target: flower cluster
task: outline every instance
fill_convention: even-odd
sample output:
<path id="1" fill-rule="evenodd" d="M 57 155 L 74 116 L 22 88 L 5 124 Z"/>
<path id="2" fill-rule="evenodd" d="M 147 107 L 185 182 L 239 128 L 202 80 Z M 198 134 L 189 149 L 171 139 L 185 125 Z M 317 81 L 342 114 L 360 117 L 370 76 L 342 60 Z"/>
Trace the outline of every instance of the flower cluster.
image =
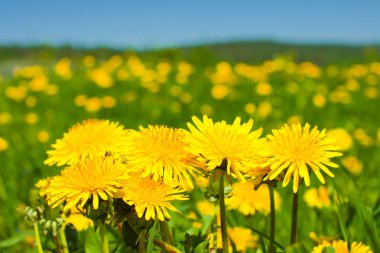
<path id="1" fill-rule="evenodd" d="M 40 194 L 46 198 L 48 204 L 53 207 L 63 204 L 63 211 L 68 212 L 74 207 L 85 208 L 87 203 L 95 209 L 99 209 L 99 202 L 106 201 L 115 198 L 121 198 L 129 205 L 134 206 L 139 218 L 144 217 L 148 220 L 157 217 L 162 220 L 171 218 L 166 209 L 177 210 L 169 203 L 174 200 L 185 200 L 184 191 L 194 188 L 193 179 L 198 169 L 209 172 L 217 168 L 224 169 L 226 174 L 238 179 L 243 183 L 247 180 L 255 179 L 245 184 L 237 184 L 235 189 L 248 188 L 255 194 L 253 181 L 282 180 L 285 187 L 293 177 L 293 189 L 296 193 L 302 179 L 306 186 L 310 186 L 310 171 L 314 173 L 323 184 L 325 181 L 321 171 L 330 176 L 335 176 L 326 166 L 337 167 L 329 158 L 341 155 L 337 150 L 333 140 L 328 138 L 324 130 L 319 132 L 315 126 L 312 130 L 307 123 L 303 128 L 298 124 L 290 127 L 286 125 L 265 138 L 260 138 L 263 129 L 253 130 L 253 119 L 243 124 L 238 116 L 231 125 L 224 121 L 216 122 L 206 116 L 201 120 L 194 116 L 188 126 L 189 130 L 171 128 L 164 126 L 151 125 L 134 130 L 126 129 L 118 123 L 105 120 L 88 120 L 74 126 L 57 141 L 48 152 L 48 159 L 44 162 L 49 165 L 68 166 L 57 176 L 39 182 Z M 255 202 L 242 213 L 248 214 L 262 208 L 268 212 L 267 204 Z M 235 191 L 234 198 L 238 198 L 240 193 Z M 231 208 L 234 201 L 229 201 Z M 248 202 L 239 206 L 247 206 Z"/>

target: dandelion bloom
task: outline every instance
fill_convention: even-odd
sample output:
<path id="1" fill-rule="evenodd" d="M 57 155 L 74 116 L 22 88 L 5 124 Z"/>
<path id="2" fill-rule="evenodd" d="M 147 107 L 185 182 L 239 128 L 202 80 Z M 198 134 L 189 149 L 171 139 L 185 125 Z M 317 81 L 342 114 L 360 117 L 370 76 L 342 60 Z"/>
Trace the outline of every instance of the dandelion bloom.
<path id="1" fill-rule="evenodd" d="M 73 207 L 72 209 L 71 207 L 70 213 L 68 216 L 64 215 L 62 215 L 66 224 L 71 224 L 77 231 L 81 231 L 85 230 L 91 226 L 93 226 L 93 221 L 85 216 L 84 216 L 83 212 L 85 211 L 83 209 L 81 210 L 75 207 Z"/>
<path id="2" fill-rule="evenodd" d="M 329 166 L 335 168 L 339 166 L 329 159 L 343 154 L 335 151 L 340 148 L 334 144 L 334 140 L 327 137 L 325 129 L 320 132 L 315 126 L 311 131 L 308 123 L 302 128 L 300 124 L 295 124 L 290 127 L 286 124 L 280 129 L 276 130 L 272 130 L 273 134 L 267 136 L 270 155 L 268 161 L 271 170 L 265 179 L 274 180 L 280 173 L 285 172 L 285 176 L 283 180 L 283 186 L 287 186 L 293 175 L 293 191 L 297 193 L 299 185 L 300 178 L 304 180 L 306 186 L 310 186 L 310 179 L 309 170 L 311 169 L 322 183 L 325 183 L 321 170 L 331 177 L 335 175 L 326 167 Z"/>
<path id="3" fill-rule="evenodd" d="M 247 252 L 248 247 L 249 248 L 257 248 L 258 244 L 258 237 L 254 235 L 252 235 L 252 231 L 250 229 L 238 227 L 233 227 L 235 228 L 228 228 L 228 234 L 230 238 L 230 239 L 234 244 L 236 247 L 237 252 Z M 232 251 L 233 250 L 229 251 L 232 252 Z"/>
<path id="4" fill-rule="evenodd" d="M 309 207 L 314 207 L 318 208 L 329 207 L 331 203 L 329 196 L 329 193 L 327 188 L 323 186 L 318 187 L 320 188 L 316 188 L 308 189 L 303 196 L 304 200 Z"/>
<path id="5" fill-rule="evenodd" d="M 226 198 L 226 205 L 228 209 L 235 209 L 244 215 L 253 215 L 257 211 L 266 215 L 270 212 L 270 203 L 268 186 L 265 184 L 261 185 L 256 191 L 254 188 L 254 182 L 250 181 L 245 182 L 239 182 L 234 184 L 231 198 Z M 274 191 L 275 205 L 276 211 L 280 206 L 281 200 L 279 195 L 277 191 Z"/>
<path id="6" fill-rule="evenodd" d="M 184 151 L 185 144 L 183 140 L 183 130 L 170 128 L 163 126 L 154 126 L 150 125 L 146 128 L 140 126 L 140 131 L 131 131 L 128 136 L 127 143 L 122 152 L 126 157 L 128 166 L 133 171 L 142 173 L 142 177 L 146 177 L 152 175 L 153 180 L 157 181 L 162 178 L 164 183 L 171 184 L 169 183 L 179 184 L 184 188 L 194 188 L 190 177 L 193 173 L 194 167 L 198 163 L 195 156 L 185 150 Z"/>
<path id="7" fill-rule="evenodd" d="M 248 170 L 258 167 L 262 162 L 262 155 L 265 142 L 264 138 L 259 139 L 262 129 L 251 131 L 253 124 L 253 119 L 241 125 L 241 121 L 240 116 L 236 118 L 231 126 L 224 121 L 215 123 L 204 114 L 203 122 L 193 115 L 192 119 L 195 126 L 190 123 L 187 124 L 190 130 L 186 136 L 186 141 L 190 145 L 185 148 L 195 155 L 199 156 L 199 159 L 206 163 L 208 170 L 212 170 L 221 165 L 224 160 L 227 162 L 227 173 L 236 175 L 240 180 L 245 181 L 244 176 Z"/>
<path id="8" fill-rule="evenodd" d="M 332 242 L 324 241 L 320 244 L 317 246 L 313 248 L 312 253 L 320 253 L 325 252 L 325 249 L 332 249 L 335 251 L 333 252 L 342 253 L 373 253 L 371 249 L 367 246 L 360 242 L 359 243 L 355 242 L 354 241 L 351 245 L 350 250 L 348 248 L 348 243 L 342 240 L 337 240 Z"/>
<path id="9" fill-rule="evenodd" d="M 124 188 L 123 191 L 123 200 L 129 205 L 134 205 L 137 214 L 140 219 L 144 216 L 145 220 L 156 219 L 156 217 L 163 222 L 166 218 L 168 221 L 171 217 L 166 209 L 179 212 L 170 202 L 174 200 L 184 200 L 189 199 L 183 195 L 184 190 L 178 188 L 164 183 L 159 181 L 156 181 L 148 177 L 142 177 L 136 174 L 135 174 Z"/>
<path id="10" fill-rule="evenodd" d="M 78 205 L 82 208 L 90 198 L 94 209 L 98 209 L 99 205 L 99 198 L 105 200 L 112 198 L 117 191 L 122 188 L 122 184 L 130 177 L 127 174 L 125 166 L 120 159 L 116 159 L 110 156 L 105 157 L 101 157 L 89 158 L 81 160 L 75 166 L 71 166 L 61 171 L 61 174 L 51 179 L 49 185 L 42 188 L 43 189 L 47 199 L 47 203 L 54 208 L 65 202 L 63 211 L 66 212 Z"/>
<path id="11" fill-rule="evenodd" d="M 82 122 L 81 124 L 77 124 L 70 128 L 68 132 L 64 134 L 63 138 L 57 140 L 55 144 L 52 145 L 53 150 L 49 150 L 47 153 L 49 157 L 45 160 L 45 164 L 50 165 L 50 166 L 56 164 L 59 166 L 66 165 L 73 165 L 83 158 L 99 156 L 103 156 L 108 152 L 115 154 L 119 153 L 128 131 L 124 129 L 124 127 L 115 122 L 111 122 L 107 120 L 90 119 Z"/>

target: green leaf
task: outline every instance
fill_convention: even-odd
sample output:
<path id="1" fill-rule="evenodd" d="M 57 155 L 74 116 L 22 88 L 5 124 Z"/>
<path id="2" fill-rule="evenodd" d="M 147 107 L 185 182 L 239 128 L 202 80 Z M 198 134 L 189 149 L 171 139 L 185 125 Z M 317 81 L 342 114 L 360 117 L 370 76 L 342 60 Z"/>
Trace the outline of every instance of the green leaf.
<path id="1" fill-rule="evenodd" d="M 270 237 L 266 235 L 266 234 L 251 227 L 247 225 L 243 225 L 248 228 L 254 232 L 258 234 L 264 238 L 270 241 L 271 241 Z M 281 245 L 281 244 L 276 241 L 273 241 L 274 244 L 284 252 L 286 253 L 285 247 Z"/>
<path id="2" fill-rule="evenodd" d="M 34 232 L 31 230 L 30 230 L 23 232 L 19 233 L 12 237 L 4 240 L 0 242 L 0 248 L 7 248 L 12 246 L 18 243 L 23 240 L 28 236 L 30 236 L 34 235 Z"/>
<path id="3" fill-rule="evenodd" d="M 153 241 L 156 235 L 156 229 L 158 221 L 158 219 L 156 219 L 153 225 L 150 229 L 149 233 L 149 237 L 147 247 L 147 251 L 148 253 L 153 252 Z"/>
<path id="4" fill-rule="evenodd" d="M 88 229 L 86 232 L 85 243 L 85 252 L 88 253 L 102 253 L 101 250 L 102 249 L 101 240 L 98 232 L 96 232 L 92 229 Z"/>

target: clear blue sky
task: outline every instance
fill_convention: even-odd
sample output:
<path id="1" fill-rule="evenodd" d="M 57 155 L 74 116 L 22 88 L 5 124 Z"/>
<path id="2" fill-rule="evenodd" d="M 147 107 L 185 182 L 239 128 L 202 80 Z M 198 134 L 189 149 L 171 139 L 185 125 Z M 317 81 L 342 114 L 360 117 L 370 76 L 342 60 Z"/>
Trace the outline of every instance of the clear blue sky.
<path id="1" fill-rule="evenodd" d="M 361 1 L 355 0 L 262 0 L 258 1 L 252 0 L 121 0 L 64 0 L 60 1 L 48 0 L 1 0 L 0 5 L 0 44 L 16 43 L 29 44 L 43 43 L 54 44 L 62 44 L 67 43 L 84 46 L 92 46 L 105 45 L 121 47 L 128 46 L 136 47 L 181 45 L 185 44 L 243 39 L 273 39 L 282 41 L 316 43 L 324 42 L 343 43 L 380 43 L 380 0 L 374 0 Z"/>

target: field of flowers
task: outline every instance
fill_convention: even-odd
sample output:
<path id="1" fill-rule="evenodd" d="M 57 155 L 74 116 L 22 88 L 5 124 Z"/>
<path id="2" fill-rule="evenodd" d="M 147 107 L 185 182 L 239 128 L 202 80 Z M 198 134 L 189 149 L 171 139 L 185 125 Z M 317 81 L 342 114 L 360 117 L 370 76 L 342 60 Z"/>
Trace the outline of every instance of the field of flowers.
<path id="1" fill-rule="evenodd" d="M 346 252 L 357 253 L 380 252 L 380 175 L 378 171 L 380 164 L 380 100 L 380 61 L 346 65 L 340 64 L 321 66 L 309 61 L 297 62 L 286 56 L 269 59 L 258 64 L 202 61 L 201 57 L 188 60 L 157 57 L 145 58 L 136 53 L 121 53 L 107 58 L 88 55 L 81 58 L 64 58 L 52 61 L 17 61 L 0 65 L 0 252 L 168 252 Z"/>

